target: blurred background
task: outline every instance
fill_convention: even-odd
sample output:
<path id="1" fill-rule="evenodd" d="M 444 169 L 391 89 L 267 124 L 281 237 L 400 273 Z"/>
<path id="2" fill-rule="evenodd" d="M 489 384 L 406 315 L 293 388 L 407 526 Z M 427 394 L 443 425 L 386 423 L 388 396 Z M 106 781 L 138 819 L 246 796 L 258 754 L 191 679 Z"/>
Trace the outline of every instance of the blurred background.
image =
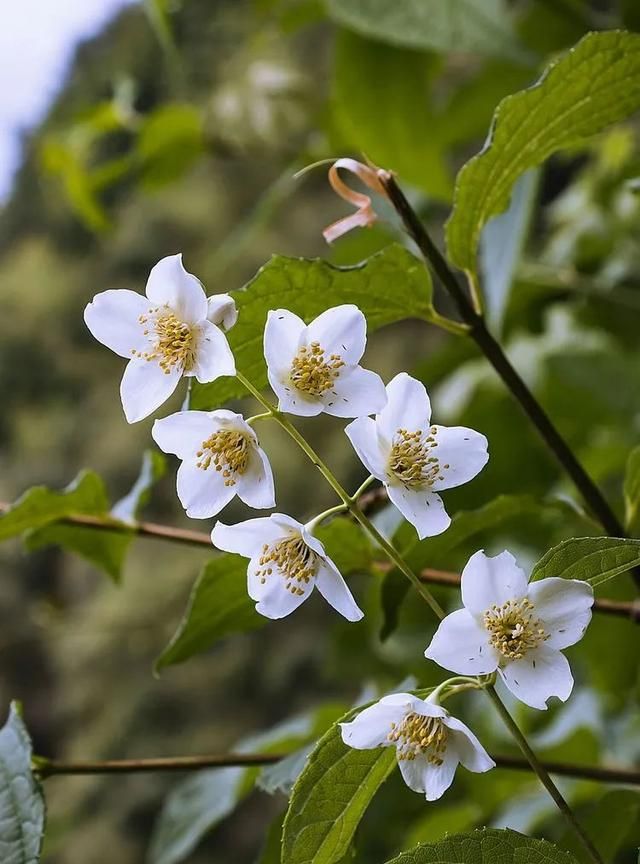
<path id="1" fill-rule="evenodd" d="M 293 180 L 294 172 L 318 159 L 365 152 L 374 162 L 397 171 L 401 183 L 440 241 L 458 167 L 483 145 L 497 101 L 534 81 L 545 64 L 591 29 L 640 28 L 639 3 L 525 0 L 487 3 L 486 16 L 500 32 L 487 40 L 484 20 L 460 42 L 436 33 L 429 44 L 394 44 L 341 23 L 339 3 L 307 0 L 23 0 L 4 11 L 0 50 L 0 498 L 10 502 L 35 483 L 62 489 L 86 466 L 102 475 L 112 503 L 128 493 L 138 474 L 153 420 L 127 426 L 118 398 L 121 361 L 90 338 L 81 316 L 93 294 L 111 287 L 141 289 L 158 258 L 179 252 L 211 293 L 240 289 L 272 253 L 324 257 L 338 264 L 356 263 L 399 236 L 392 220 L 326 247 L 320 231 L 348 210 L 329 188 L 324 167 Z M 16 542 L 0 546 L 0 701 L 3 717 L 10 699 L 21 699 L 38 754 L 63 758 L 118 758 L 228 751 L 239 739 L 327 701 L 351 705 L 367 686 L 394 687 L 410 673 L 429 681 L 421 656 L 432 626 L 421 609 L 404 604 L 396 632 L 381 640 L 380 584 L 363 575 L 353 585 L 368 610 L 366 622 L 351 628 L 316 598 L 285 623 L 229 638 L 210 651 L 154 677 L 151 668 L 181 619 L 194 578 L 211 553 L 140 539 L 129 550 L 119 586 L 85 560 L 50 546 L 28 553 Z M 637 122 L 617 127 L 579 151 L 561 155 L 519 184 L 510 224 L 521 225 L 512 262 L 499 259 L 508 242 L 503 221 L 486 240 L 484 267 L 491 323 L 518 368 L 622 515 L 622 478 L 626 460 L 639 435 L 640 213 Z M 445 498 L 450 513 L 478 508 L 502 494 L 514 495 L 501 522 L 450 549 L 438 566 L 460 568 L 472 550 L 512 548 L 528 565 L 557 540 L 597 531 L 574 507 L 537 509 L 531 500 L 576 495 L 498 380 L 468 342 L 412 321 L 381 330 L 370 339 L 366 364 L 387 378 L 406 368 L 429 387 L 438 423 L 471 425 L 489 437 L 492 459 L 480 478 Z M 628 765 L 640 757 L 637 705 L 638 639 L 633 623 L 611 620 L 593 627 L 575 667 L 583 683 L 578 710 L 523 717 L 545 753 L 593 762 L 614 755 Z M 180 780 L 174 775 L 48 779 L 49 827 L 44 859 L 52 864 L 134 863 L 144 861 L 163 798 Z M 365 821 L 366 840 L 357 860 L 377 862 L 407 843 L 478 824 L 494 824 L 562 836 L 553 814 L 528 775 L 497 773 L 488 787 L 470 775 L 433 810 L 392 780 Z M 255 791 L 184 859 L 193 864 L 257 861 L 268 827 L 284 809 L 285 797 Z M 332 501 L 277 429 L 262 432 L 277 478 L 279 509 L 303 519 Z M 363 477 L 338 421 L 328 418 L 301 425 L 348 486 Z M 175 525 L 187 524 L 175 495 L 175 461 L 169 460 L 149 499 L 144 517 Z M 587 811 L 603 791 L 585 783 L 566 788 Z M 625 823 L 621 861 L 631 861 L 638 809 Z M 375 819 L 382 810 L 399 816 L 383 834 Z M 499 741 L 499 730 L 477 710 L 487 738 Z M 622 579 L 607 596 L 634 596 Z M 225 520 L 241 519 L 247 511 L 233 504 Z M 435 294 L 439 311 L 452 314 L 445 297 Z M 442 589 L 443 604 L 458 602 Z M 167 408 L 180 408 L 182 391 Z"/>

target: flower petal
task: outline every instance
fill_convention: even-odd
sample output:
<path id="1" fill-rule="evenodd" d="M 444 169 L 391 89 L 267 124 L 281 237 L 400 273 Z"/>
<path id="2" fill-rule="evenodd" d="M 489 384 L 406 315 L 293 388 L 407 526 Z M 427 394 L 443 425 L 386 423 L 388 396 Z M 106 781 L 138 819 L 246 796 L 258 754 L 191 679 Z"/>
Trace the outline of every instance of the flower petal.
<path id="1" fill-rule="evenodd" d="M 306 344 L 317 341 L 327 356 L 333 354 L 339 355 L 346 365 L 356 365 L 360 360 L 364 352 L 366 344 L 366 320 L 364 315 L 358 307 L 352 304 L 345 304 L 327 310 L 312 321 L 306 329 L 304 336 Z"/>
<path id="2" fill-rule="evenodd" d="M 581 639 L 591 619 L 594 599 L 592 586 L 585 582 L 554 577 L 530 583 L 528 595 L 535 607 L 535 615 L 542 620 L 548 638 L 544 644 L 556 649 L 562 649 L 574 644 Z"/>
<path id="3" fill-rule="evenodd" d="M 427 781 L 427 775 L 431 768 L 424 757 L 418 756 L 413 760 L 403 759 L 398 759 L 398 766 L 405 783 L 413 791 L 424 794 Z"/>
<path id="4" fill-rule="evenodd" d="M 236 486 L 226 486 L 221 472 L 199 468 L 193 463 L 183 462 L 177 472 L 177 494 L 188 516 L 195 519 L 203 519 L 210 518 L 218 514 L 232 499 L 236 493 Z"/>
<path id="5" fill-rule="evenodd" d="M 266 589 L 256 604 L 256 611 L 263 616 L 276 620 L 287 616 L 302 604 L 312 593 L 314 585 L 313 580 L 296 586 L 296 590 L 292 591 L 286 588 L 286 577 L 277 568 L 273 568 L 273 573 L 267 578 Z"/>
<path id="6" fill-rule="evenodd" d="M 268 312 L 264 335 L 264 353 L 271 379 L 272 374 L 280 381 L 284 375 L 288 376 L 292 361 L 297 354 L 301 338 L 306 326 L 303 320 L 293 313 L 285 309 L 279 309 Z"/>
<path id="7" fill-rule="evenodd" d="M 84 319 L 89 330 L 97 340 L 120 356 L 130 360 L 134 351 L 144 352 L 148 347 L 148 341 L 138 317 L 148 312 L 148 301 L 141 295 L 131 290 L 108 290 L 97 295 L 85 308 Z"/>
<path id="8" fill-rule="evenodd" d="M 473 732 L 457 718 L 448 715 L 444 722 L 446 726 L 450 729 L 453 740 L 450 745 L 455 748 L 458 759 L 466 769 L 476 773 L 483 773 L 495 767 L 495 762 L 489 755 Z"/>
<path id="9" fill-rule="evenodd" d="M 230 330 L 236 323 L 238 318 L 238 313 L 235 301 L 232 296 L 226 293 L 211 295 L 207 301 L 207 318 L 210 322 L 226 331 Z"/>
<path id="10" fill-rule="evenodd" d="M 384 385 L 380 376 L 369 370 L 357 366 L 343 372 L 335 381 L 333 388 L 320 397 L 325 412 L 331 415 L 339 417 L 358 417 L 379 412 L 386 403 L 386 394 Z"/>
<path id="11" fill-rule="evenodd" d="M 201 282 L 194 276 L 186 271 L 182 263 L 182 254 L 164 257 L 151 270 L 146 287 L 146 295 L 152 303 L 158 306 L 168 305 L 179 319 L 188 324 L 195 324 L 207 317 L 207 298 Z"/>
<path id="12" fill-rule="evenodd" d="M 438 459 L 439 465 L 439 477 L 433 484 L 431 488 L 435 491 L 457 487 L 469 481 L 478 474 L 487 463 L 489 456 L 487 448 L 488 443 L 485 436 L 471 429 L 463 427 L 445 427 L 436 425 L 432 427 L 431 433 L 436 441 L 435 447 L 430 451 L 430 455 Z"/>
<path id="13" fill-rule="evenodd" d="M 435 536 L 443 532 L 449 527 L 451 520 L 445 510 L 444 505 L 439 495 L 428 491 L 408 489 L 402 485 L 387 483 L 387 490 L 389 498 L 405 517 L 416 529 L 420 539 L 430 536 Z"/>
<path id="14" fill-rule="evenodd" d="M 427 769 L 424 774 L 424 791 L 427 801 L 433 801 L 438 800 L 451 785 L 459 762 L 455 748 L 447 747 L 442 763 L 439 765 L 428 765 Z"/>
<path id="15" fill-rule="evenodd" d="M 268 369 L 268 375 L 270 384 L 274 392 L 278 398 L 278 409 L 283 412 L 299 416 L 317 416 L 325 409 L 322 402 L 319 397 L 312 397 L 294 387 L 290 382 L 276 378 Z"/>
<path id="16" fill-rule="evenodd" d="M 485 555 L 482 549 L 470 558 L 462 573 L 462 599 L 466 608 L 474 615 L 481 615 L 494 604 L 499 606 L 511 599 L 520 599 L 527 595 L 527 578 L 524 572 L 517 564 L 513 555 L 506 551 L 492 557 Z"/>
<path id="17" fill-rule="evenodd" d="M 166 453 L 174 454 L 182 460 L 196 458 L 196 454 L 202 444 L 219 426 L 208 412 L 187 410 L 189 411 L 181 411 L 155 421 L 152 430 L 152 435 L 158 446 Z"/>
<path id="18" fill-rule="evenodd" d="M 253 446 L 250 451 L 248 464 L 244 475 L 237 479 L 236 487 L 239 498 L 250 507 L 258 509 L 270 508 L 275 506 L 275 494 L 272 470 L 266 453 L 259 446 Z"/>
<path id="19" fill-rule="evenodd" d="M 355 749 L 369 749 L 389 745 L 388 735 L 391 730 L 391 724 L 399 722 L 405 715 L 404 707 L 385 704 L 380 701 L 364 709 L 353 721 L 340 723 L 342 739 L 345 744 Z"/>
<path id="20" fill-rule="evenodd" d="M 437 663 L 444 668 L 459 674 L 487 674 L 497 669 L 499 660 L 497 652 L 489 642 L 487 631 L 470 613 L 467 609 L 461 609 L 449 614 L 442 620 L 425 653 L 425 657 Z"/>
<path id="21" fill-rule="evenodd" d="M 270 517 L 261 517 L 243 521 L 232 526 L 217 522 L 212 531 L 212 542 L 215 547 L 222 550 L 238 554 L 249 558 L 253 558 L 261 553 L 265 544 L 271 545 L 283 537 L 282 528 Z"/>
<path id="22" fill-rule="evenodd" d="M 371 417 L 360 417 L 347 425 L 344 431 L 361 461 L 370 473 L 380 480 L 386 480 L 386 457 L 382 450 L 377 432 L 376 422 Z"/>
<path id="23" fill-rule="evenodd" d="M 203 321 L 198 325 L 196 334 L 197 344 L 195 358 L 195 362 L 191 370 L 185 374 L 189 376 L 195 376 L 199 383 L 209 383 L 222 376 L 232 376 L 236 375 L 235 361 L 226 337 L 222 331 L 209 321 Z"/>
<path id="24" fill-rule="evenodd" d="M 121 382 L 120 390 L 121 400 L 126 418 L 129 423 L 134 423 L 148 416 L 169 398 L 176 388 L 181 378 L 181 369 L 175 365 L 167 375 L 155 362 L 136 359 L 128 363 Z"/>
<path id="25" fill-rule="evenodd" d="M 530 651 L 521 659 L 509 663 L 498 671 L 507 687 L 515 697 L 531 707 L 543 710 L 547 708 L 546 701 L 554 695 L 564 702 L 570 696 L 573 686 L 573 679 L 568 661 L 561 652 L 545 644 Z"/>
<path id="26" fill-rule="evenodd" d="M 316 576 L 316 588 L 331 606 L 348 620 L 354 622 L 362 619 L 363 615 L 345 581 L 333 562 L 327 557 L 319 564 Z"/>
<path id="27" fill-rule="evenodd" d="M 376 419 L 381 433 L 390 443 L 398 428 L 404 428 L 411 432 L 420 429 L 425 430 L 429 425 L 431 410 L 430 402 L 426 389 L 422 383 L 406 373 L 399 373 L 386 386 L 387 404 Z"/>

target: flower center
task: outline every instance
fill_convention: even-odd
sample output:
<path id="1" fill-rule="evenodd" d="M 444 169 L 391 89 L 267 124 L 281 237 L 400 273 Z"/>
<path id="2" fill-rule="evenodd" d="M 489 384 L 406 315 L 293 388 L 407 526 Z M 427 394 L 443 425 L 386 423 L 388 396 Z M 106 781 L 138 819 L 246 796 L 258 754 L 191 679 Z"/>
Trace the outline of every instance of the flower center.
<path id="1" fill-rule="evenodd" d="M 247 468 L 249 457 L 249 443 L 246 436 L 239 431 L 220 429 L 203 442 L 196 454 L 198 458 L 197 467 L 207 470 L 212 464 L 217 472 L 222 472 L 225 486 L 234 486 L 236 481 L 235 475 L 243 475 Z"/>
<path id="2" fill-rule="evenodd" d="M 443 480 L 440 470 L 440 463 L 436 456 L 430 455 L 430 451 L 436 446 L 435 431 L 433 426 L 429 435 L 425 437 L 420 429 L 412 432 L 402 428 L 398 429 L 393 437 L 391 450 L 388 462 L 388 470 L 393 475 L 405 486 L 414 489 L 432 485 L 438 479 Z M 450 468 L 448 464 L 443 466 L 446 469 Z"/>
<path id="3" fill-rule="evenodd" d="M 495 604 L 484 613 L 484 624 L 489 632 L 489 641 L 502 655 L 505 659 L 514 660 L 520 659 L 529 651 L 537 647 L 548 638 L 541 621 L 534 614 L 534 606 L 529 599 L 525 598 L 520 600 L 509 600 L 500 606 Z"/>
<path id="4" fill-rule="evenodd" d="M 396 744 L 398 758 L 402 760 L 413 760 L 419 756 L 426 758 L 427 762 L 432 765 L 441 765 L 443 761 L 448 739 L 448 729 L 439 717 L 428 717 L 410 712 L 399 724 L 393 723 L 386 739 L 391 743 Z"/>
<path id="5" fill-rule="evenodd" d="M 304 594 L 304 588 L 315 576 L 318 564 L 318 556 L 304 541 L 300 535 L 293 535 L 278 542 L 271 546 L 265 543 L 259 562 L 260 567 L 257 572 L 261 582 L 265 583 L 268 577 L 272 575 L 274 566 L 280 571 L 285 580 L 286 589 L 292 593 L 300 595 Z"/>
<path id="6" fill-rule="evenodd" d="M 193 367 L 195 360 L 194 334 L 190 326 L 180 320 L 166 307 L 149 310 L 148 314 L 139 316 L 139 323 L 145 326 L 144 335 L 149 337 L 153 344 L 152 349 L 148 352 L 132 352 L 135 356 L 140 357 L 148 361 L 156 361 L 165 374 L 169 374 L 177 364 L 183 371 L 190 371 Z"/>
<path id="7" fill-rule="evenodd" d="M 339 354 L 331 354 L 326 360 L 324 350 L 318 342 L 312 342 L 308 347 L 302 346 L 292 361 L 289 379 L 297 389 L 313 396 L 319 396 L 323 394 L 333 386 L 335 380 L 339 375 L 339 371 L 345 364 Z"/>

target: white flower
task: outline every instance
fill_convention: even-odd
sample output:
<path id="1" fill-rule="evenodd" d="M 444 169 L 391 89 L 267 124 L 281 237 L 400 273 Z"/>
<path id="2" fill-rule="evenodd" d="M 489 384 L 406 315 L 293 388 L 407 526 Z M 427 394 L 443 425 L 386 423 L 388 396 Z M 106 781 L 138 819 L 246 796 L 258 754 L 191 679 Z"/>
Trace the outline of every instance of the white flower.
<path id="1" fill-rule="evenodd" d="M 324 412 L 339 417 L 357 417 L 381 410 L 386 401 L 383 382 L 378 375 L 358 365 L 366 346 L 366 321 L 362 312 L 354 305 L 347 304 L 326 310 L 307 326 L 299 317 L 287 310 L 282 309 L 269 312 L 264 335 L 264 350 L 271 387 L 278 397 L 280 410 L 303 416 L 314 416 Z"/>
<path id="2" fill-rule="evenodd" d="M 129 360 L 121 384 L 121 398 L 127 421 L 133 423 L 146 417 L 168 399 L 175 389 L 181 376 L 194 376 L 201 383 L 211 382 L 221 375 L 235 375 L 235 362 L 226 338 L 217 324 L 228 327 L 235 323 L 235 305 L 229 295 L 218 295 L 208 299 L 199 280 L 184 269 L 180 254 L 164 258 L 152 268 L 146 287 L 146 297 L 129 290 L 111 290 L 98 294 L 85 309 L 84 319 L 93 336 L 120 356 Z"/>
<path id="3" fill-rule="evenodd" d="M 593 593 L 591 586 L 585 582 L 554 577 L 528 583 L 527 577 L 508 550 L 490 558 L 480 550 L 470 558 L 462 574 L 462 599 L 465 607 L 449 615 L 442 621 L 424 655 L 445 668 L 460 674 L 488 674 L 497 670 L 508 689 L 520 700 L 531 707 L 545 709 L 547 700 L 553 695 L 565 702 L 571 693 L 573 680 L 569 664 L 561 650 L 579 641 L 590 622 Z"/>
<path id="4" fill-rule="evenodd" d="M 266 455 L 260 447 L 255 432 L 239 414 L 223 409 L 210 412 L 196 411 L 183 411 L 155 421 L 152 432 L 154 439 L 163 451 L 177 455 L 183 461 L 177 473 L 177 495 L 190 518 L 208 518 L 217 514 L 236 495 L 251 508 L 269 508 L 275 506 L 273 475 Z"/>
<path id="5" fill-rule="evenodd" d="M 371 474 L 383 482 L 390 499 L 408 521 L 414 525 L 420 538 L 437 535 L 447 529 L 451 521 L 437 492 L 464 484 L 476 476 L 488 461 L 487 439 L 478 432 L 462 427 L 445 427 L 430 424 L 430 401 L 423 385 L 405 373 L 399 373 L 386 387 L 388 403 L 375 418 L 361 417 L 348 425 L 345 431 L 359 457 Z"/>
<path id="6" fill-rule="evenodd" d="M 340 724 L 343 742 L 354 749 L 370 749 L 382 746 L 395 746 L 399 767 L 406 784 L 413 790 L 425 794 L 427 801 L 439 799 L 452 782 L 458 763 L 473 772 L 483 773 L 496 766 L 494 762 L 468 727 L 440 706 L 406 693 L 398 693 L 384 697 L 377 703 L 363 710 L 353 721 Z"/>
<path id="7" fill-rule="evenodd" d="M 212 542 L 218 548 L 250 558 L 247 574 L 249 596 L 256 601 L 256 611 L 269 618 L 278 619 L 288 615 L 310 596 L 315 586 L 329 604 L 350 621 L 360 620 L 363 616 L 343 578 L 319 541 L 300 523 L 288 516 L 276 513 L 268 517 L 248 520 L 235 525 L 228 526 L 218 522 L 212 532 Z"/>

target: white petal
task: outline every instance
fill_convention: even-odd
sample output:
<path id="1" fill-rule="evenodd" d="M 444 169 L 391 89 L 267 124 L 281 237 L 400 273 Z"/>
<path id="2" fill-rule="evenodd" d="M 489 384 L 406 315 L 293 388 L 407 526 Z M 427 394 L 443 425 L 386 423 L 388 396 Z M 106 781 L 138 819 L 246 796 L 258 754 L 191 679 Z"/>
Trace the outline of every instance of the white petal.
<path id="1" fill-rule="evenodd" d="M 494 604 L 501 605 L 510 599 L 521 599 L 527 595 L 527 578 L 524 572 L 517 564 L 513 555 L 507 551 L 492 557 L 486 556 L 481 549 L 470 558 L 462 573 L 462 597 L 465 607 L 473 614 L 481 615 Z"/>
<path id="2" fill-rule="evenodd" d="M 319 564 L 316 576 L 316 586 L 318 590 L 329 604 L 349 621 L 357 621 L 363 618 L 363 613 L 356 603 L 344 579 L 331 560 L 327 558 Z"/>
<path id="3" fill-rule="evenodd" d="M 271 545 L 283 537 L 282 529 L 268 516 L 243 521 L 234 525 L 226 525 L 218 521 L 212 532 L 212 539 L 213 545 L 222 550 L 239 554 L 245 557 L 252 558 L 262 552 L 264 544 Z"/>
<path id="4" fill-rule="evenodd" d="M 148 312 L 148 302 L 141 294 L 128 290 L 108 290 L 95 296 L 92 302 L 87 305 L 84 312 L 85 323 L 94 337 L 121 357 L 131 359 L 133 351 L 145 351 L 148 347 L 148 341 L 144 334 L 144 328 L 138 318 Z"/>
<path id="5" fill-rule="evenodd" d="M 207 317 L 207 299 L 202 285 L 198 279 L 184 269 L 182 262 L 182 254 L 162 258 L 151 270 L 146 287 L 146 294 L 150 301 L 157 306 L 167 305 L 177 316 L 182 321 L 188 324 L 194 324 Z"/>
<path id="6" fill-rule="evenodd" d="M 437 445 L 430 451 L 430 456 L 437 458 L 439 462 L 439 474 L 443 479 L 437 479 L 431 488 L 435 491 L 457 487 L 469 481 L 477 475 L 487 463 L 489 457 L 487 448 L 488 444 L 485 436 L 471 429 L 463 427 L 445 427 L 436 425 L 432 427 Z"/>
<path id="7" fill-rule="evenodd" d="M 270 508 L 275 506 L 275 496 L 273 475 L 269 461 L 265 453 L 261 448 L 255 446 L 251 448 L 247 469 L 244 475 L 238 477 L 236 487 L 238 495 L 242 501 L 250 507 L 258 509 Z"/>
<path id="8" fill-rule="evenodd" d="M 366 342 L 366 320 L 364 315 L 354 304 L 346 304 L 328 309 L 311 322 L 305 330 L 305 341 L 308 345 L 315 340 L 319 343 L 326 355 L 337 354 L 348 365 L 354 365 L 358 363 L 364 353 Z"/>
<path id="9" fill-rule="evenodd" d="M 594 601 L 593 590 L 589 584 L 581 581 L 552 577 L 530 583 L 528 596 L 535 606 L 535 616 L 542 621 L 548 637 L 545 644 L 553 648 L 562 649 L 574 644 L 581 639 L 591 619 L 592 607 Z"/>
<path id="10" fill-rule="evenodd" d="M 236 486 L 225 486 L 222 473 L 212 469 L 204 470 L 189 462 L 183 462 L 177 472 L 177 494 L 188 516 L 195 519 L 203 519 L 210 518 L 218 514 L 232 499 L 236 493 Z"/>
<path id="11" fill-rule="evenodd" d="M 420 793 L 424 793 L 426 785 L 426 775 L 431 768 L 424 757 L 418 756 L 414 760 L 398 759 L 398 764 L 403 778 L 407 786 L 414 791 Z"/>
<path id="12" fill-rule="evenodd" d="M 271 387 L 278 398 L 278 409 L 283 412 L 293 414 L 299 416 L 318 416 L 324 409 L 323 404 L 319 397 L 310 396 L 294 387 L 289 381 L 276 377 L 268 368 L 268 376 Z"/>
<path id="13" fill-rule="evenodd" d="M 389 383 L 386 388 L 387 396 L 387 405 L 381 412 L 377 419 L 381 433 L 390 441 L 399 428 L 404 428 L 410 431 L 425 430 L 429 425 L 431 413 L 430 401 L 425 388 L 423 384 L 406 373 L 399 373 Z"/>
<path id="14" fill-rule="evenodd" d="M 143 360 L 131 360 L 127 365 L 121 383 L 120 390 L 121 400 L 126 418 L 129 423 L 134 423 L 148 416 L 169 398 L 176 388 L 181 378 L 181 369 L 175 365 L 167 375 L 156 363 Z"/>
<path id="15" fill-rule="evenodd" d="M 196 337 L 197 343 L 194 366 L 186 375 L 195 376 L 199 383 L 209 383 L 222 376 L 232 376 L 236 374 L 235 361 L 226 337 L 220 329 L 208 321 L 203 321 L 198 325 Z"/>
<path id="16" fill-rule="evenodd" d="M 424 655 L 444 668 L 459 674 L 487 674 L 497 669 L 499 657 L 495 649 L 490 645 L 486 629 L 465 609 L 460 609 L 446 616 L 441 622 Z"/>
<path id="17" fill-rule="evenodd" d="M 386 455 L 382 451 L 375 421 L 368 417 L 361 417 L 348 424 L 344 430 L 358 456 L 369 472 L 380 480 L 386 480 Z"/>
<path id="18" fill-rule="evenodd" d="M 283 536 L 293 532 L 301 534 L 305 542 L 321 554 L 324 555 L 324 549 L 321 544 L 305 531 L 303 524 L 287 514 L 275 513 L 269 517 L 273 522 L 279 526 Z"/>
<path id="19" fill-rule="evenodd" d="M 297 587 L 301 593 L 289 591 L 286 587 L 286 577 L 274 567 L 272 575 L 267 578 L 267 589 L 256 604 L 256 611 L 260 614 L 271 619 L 279 619 L 287 616 L 302 604 L 312 593 L 314 585 L 312 579 L 307 583 L 302 583 Z"/>
<path id="20" fill-rule="evenodd" d="M 573 686 L 573 679 L 568 661 L 561 652 L 547 645 L 543 645 L 528 652 L 522 659 L 510 662 L 499 671 L 505 684 L 514 696 L 529 706 L 543 710 L 547 708 L 546 702 L 553 695 L 564 701 L 570 696 Z"/>
<path id="21" fill-rule="evenodd" d="M 445 510 L 444 505 L 439 495 L 428 491 L 408 489 L 402 485 L 387 483 L 387 491 L 390 499 L 403 515 L 416 529 L 420 539 L 430 536 L 435 536 L 443 532 L 449 527 L 451 520 Z"/>
<path id="22" fill-rule="evenodd" d="M 428 765 L 424 778 L 426 800 L 431 801 L 438 800 L 451 785 L 458 765 L 458 760 L 455 748 L 447 748 L 441 765 Z"/>
<path id="23" fill-rule="evenodd" d="M 416 696 L 409 695 L 410 701 L 410 710 L 414 713 L 428 717 L 439 717 L 444 718 L 449 716 L 447 710 L 440 705 L 429 701 L 428 699 L 422 699 Z"/>
<path id="24" fill-rule="evenodd" d="M 364 709 L 353 721 L 340 724 L 343 743 L 355 749 L 370 749 L 381 746 L 388 746 L 390 742 L 387 737 L 391 729 L 391 724 L 399 722 L 404 716 L 406 712 L 401 706 L 388 705 L 380 701 Z"/>
<path id="25" fill-rule="evenodd" d="M 320 397 L 326 413 L 339 417 L 359 417 L 376 413 L 382 410 L 386 402 L 386 393 L 384 385 L 380 376 L 369 370 L 357 366 L 344 371 L 336 378 L 332 389 Z"/>
<path id="26" fill-rule="evenodd" d="M 264 334 L 264 354 L 270 375 L 274 375 L 280 380 L 284 375 L 288 376 L 293 358 L 296 356 L 300 343 L 300 339 L 305 329 L 304 321 L 290 311 L 283 309 L 278 309 L 268 313 Z"/>
<path id="27" fill-rule="evenodd" d="M 213 421 L 210 413 L 202 411 L 180 411 L 161 419 L 156 420 L 152 428 L 152 435 L 158 446 L 166 453 L 174 454 L 183 460 L 195 457 L 202 444 L 219 426 L 218 422 Z"/>
<path id="28" fill-rule="evenodd" d="M 231 295 L 224 293 L 214 295 L 209 297 L 207 303 L 207 319 L 215 325 L 222 327 L 223 330 L 228 331 L 236 324 L 238 318 L 238 314 L 235 301 Z"/>
<path id="29" fill-rule="evenodd" d="M 483 773 L 495 767 L 495 763 L 474 734 L 462 721 L 450 715 L 444 721 L 446 726 L 450 729 L 453 740 L 449 746 L 455 749 L 458 759 L 466 769 L 476 773 Z"/>

